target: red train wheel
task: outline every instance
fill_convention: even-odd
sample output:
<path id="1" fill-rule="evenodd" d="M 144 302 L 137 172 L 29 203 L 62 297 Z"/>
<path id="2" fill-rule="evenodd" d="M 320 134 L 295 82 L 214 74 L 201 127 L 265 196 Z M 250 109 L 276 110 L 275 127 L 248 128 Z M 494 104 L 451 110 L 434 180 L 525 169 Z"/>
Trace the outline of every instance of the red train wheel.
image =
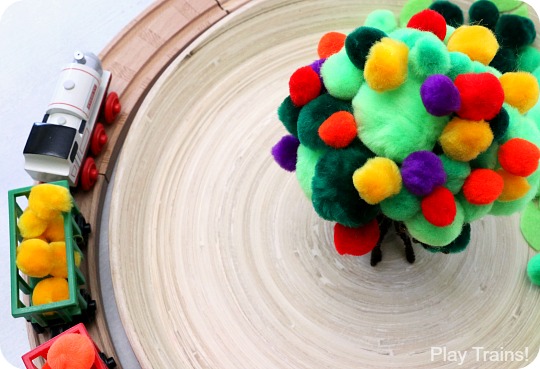
<path id="1" fill-rule="evenodd" d="M 81 169 L 80 178 L 80 184 L 82 189 L 86 191 L 90 190 L 94 186 L 96 182 L 98 177 L 98 173 L 96 165 L 94 159 L 91 157 L 87 157 L 85 160 Z"/>
<path id="2" fill-rule="evenodd" d="M 90 148 L 93 155 L 96 156 L 100 154 L 108 140 L 108 137 L 105 131 L 104 125 L 100 123 L 96 123 L 90 144 Z"/>
<path id="3" fill-rule="evenodd" d="M 104 109 L 104 117 L 106 124 L 110 124 L 114 122 L 121 110 L 121 104 L 118 97 L 117 93 L 111 91 L 107 97 Z"/>

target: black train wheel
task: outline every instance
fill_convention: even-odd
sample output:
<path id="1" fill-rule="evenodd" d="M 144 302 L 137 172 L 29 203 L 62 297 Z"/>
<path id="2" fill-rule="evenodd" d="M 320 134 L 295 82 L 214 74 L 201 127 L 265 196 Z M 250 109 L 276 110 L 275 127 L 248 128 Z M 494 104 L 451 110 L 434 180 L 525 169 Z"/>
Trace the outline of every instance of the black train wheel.
<path id="1" fill-rule="evenodd" d="M 86 302 L 87 304 L 87 309 L 82 312 L 81 321 L 82 319 L 83 323 L 88 323 L 92 322 L 95 318 L 97 307 L 96 301 L 92 299 L 90 294 L 88 290 L 84 289 L 81 289 L 81 294 Z"/>
<path id="2" fill-rule="evenodd" d="M 112 369 L 116 367 L 117 365 L 115 359 L 112 357 L 107 358 L 107 356 L 102 352 L 100 352 L 99 355 L 100 357 L 107 367 L 107 368 Z"/>

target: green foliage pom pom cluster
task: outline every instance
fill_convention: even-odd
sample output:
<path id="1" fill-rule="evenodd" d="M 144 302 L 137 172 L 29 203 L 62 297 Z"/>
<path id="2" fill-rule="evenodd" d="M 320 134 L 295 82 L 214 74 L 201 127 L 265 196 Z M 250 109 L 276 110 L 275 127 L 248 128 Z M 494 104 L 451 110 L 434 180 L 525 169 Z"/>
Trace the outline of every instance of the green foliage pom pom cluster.
<path id="1" fill-rule="evenodd" d="M 288 95 L 278 108 L 278 116 L 287 131 L 300 141 L 296 154 L 296 176 L 301 188 L 320 217 L 354 229 L 381 220 L 396 222 L 429 251 L 448 254 L 463 251 L 471 240 L 471 223 L 487 215 L 508 215 L 521 210 L 540 193 L 540 168 L 519 176 L 509 172 L 500 156 L 505 143 L 516 138 L 524 139 L 533 145 L 540 146 L 540 106 L 538 102 L 540 73 L 540 52 L 533 45 L 536 35 L 534 23 L 526 17 L 526 6 L 515 0 L 476 0 L 465 13 L 458 5 L 446 0 L 408 0 L 399 15 L 385 9 L 376 10 L 367 16 L 365 23 L 348 33 L 330 32 L 322 36 L 319 46 L 313 45 L 318 55 L 299 69 L 303 71 L 295 85 L 317 87 L 303 94 L 308 89 L 288 90 L 291 96 L 308 96 L 303 104 L 295 104 Z M 530 275 L 540 284 L 540 262 L 534 261 Z M 423 183 L 433 183 L 425 192 L 417 190 Z M 512 158 L 513 164 L 528 161 Z M 429 157 L 438 165 L 429 164 Z"/>

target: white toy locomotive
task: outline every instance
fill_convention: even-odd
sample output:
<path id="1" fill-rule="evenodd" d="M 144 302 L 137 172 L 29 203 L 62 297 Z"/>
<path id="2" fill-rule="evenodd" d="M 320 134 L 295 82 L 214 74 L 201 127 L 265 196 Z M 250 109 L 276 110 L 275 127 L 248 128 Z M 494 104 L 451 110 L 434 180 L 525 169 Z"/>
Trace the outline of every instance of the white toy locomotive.
<path id="1" fill-rule="evenodd" d="M 25 169 L 34 180 L 41 182 L 68 180 L 71 186 L 79 186 L 85 190 L 92 188 L 99 176 L 94 159 L 88 155 L 89 150 L 95 157 L 101 152 L 108 139 L 103 124 L 97 122 L 102 118 L 107 123 L 112 123 L 120 112 L 121 106 L 116 93 L 107 93 L 111 78 L 111 73 L 103 69 L 99 58 L 91 53 L 75 52 L 73 62 L 64 67 L 52 98 L 42 121 L 33 125 L 24 149 Z"/>

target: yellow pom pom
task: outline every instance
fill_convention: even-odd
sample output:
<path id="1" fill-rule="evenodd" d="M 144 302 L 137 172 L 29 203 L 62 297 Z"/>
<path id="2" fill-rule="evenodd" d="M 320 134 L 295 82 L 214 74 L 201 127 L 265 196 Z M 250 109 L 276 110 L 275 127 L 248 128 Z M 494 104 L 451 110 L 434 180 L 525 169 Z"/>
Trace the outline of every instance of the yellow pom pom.
<path id="1" fill-rule="evenodd" d="M 370 159 L 360 168 L 355 171 L 353 175 L 353 184 L 358 191 L 361 198 L 369 204 L 376 204 L 400 192 L 402 185 L 401 175 L 398 167 L 395 162 L 387 158 L 380 157 L 376 157 Z"/>
<path id="2" fill-rule="evenodd" d="M 33 305 L 41 305 L 65 300 L 69 299 L 69 288 L 67 280 L 63 278 L 53 277 L 41 280 L 35 287 L 32 294 L 32 301 Z"/>
<path id="3" fill-rule="evenodd" d="M 516 200 L 521 198 L 527 194 L 530 189 L 530 185 L 525 177 L 516 176 L 507 172 L 503 168 L 496 171 L 503 178 L 504 184 L 503 191 L 497 200 L 503 202 L 507 202 Z"/>
<path id="4" fill-rule="evenodd" d="M 18 221 L 18 226 L 20 233 L 23 238 L 34 238 L 38 237 L 43 234 L 43 233 L 47 227 L 47 222 L 37 216 L 34 212 L 29 209 L 26 209 L 21 216 Z"/>
<path id="5" fill-rule="evenodd" d="M 31 191 L 28 200 L 28 207 L 34 211 L 37 216 L 43 219 L 48 220 L 56 217 L 59 212 L 66 212 L 70 210 L 72 206 L 71 195 L 68 189 L 62 186 L 44 183 L 34 186 Z"/>
<path id="6" fill-rule="evenodd" d="M 48 276 L 52 267 L 53 258 L 49 244 L 42 240 L 38 239 L 29 239 L 21 243 L 17 249 L 16 262 L 18 269 L 28 276 L 40 278 Z"/>
<path id="7" fill-rule="evenodd" d="M 74 257 L 75 265 L 79 268 L 81 263 L 83 255 L 77 251 L 74 252 Z"/>
<path id="8" fill-rule="evenodd" d="M 439 139 L 440 143 L 445 154 L 453 160 L 465 162 L 475 159 L 479 154 L 487 150 L 493 141 L 493 134 L 488 123 L 484 121 L 474 121 L 464 120 L 455 116 L 445 127 Z"/>
<path id="9" fill-rule="evenodd" d="M 67 268 L 66 247 L 65 242 L 51 242 L 49 245 L 51 249 L 53 255 L 52 266 L 50 274 L 55 277 L 67 278 L 68 272 Z"/>
<path id="10" fill-rule="evenodd" d="M 43 237 L 48 240 L 48 242 L 64 241 L 65 239 L 64 220 L 63 216 L 59 212 L 59 214 L 50 220 L 49 221 L 47 227 L 43 233 Z"/>
<path id="11" fill-rule="evenodd" d="M 499 45 L 495 36 L 492 31 L 485 27 L 477 25 L 469 26 L 465 25 L 456 29 L 448 41 L 447 48 L 449 52 L 461 52 L 469 56 L 470 59 L 474 61 L 478 61 L 485 65 L 489 65 L 495 56 L 499 48 Z"/>
<path id="12" fill-rule="evenodd" d="M 505 101 L 509 104 L 518 109 L 521 114 L 524 114 L 532 108 L 537 103 L 540 92 L 538 82 L 532 74 L 525 72 L 509 72 L 502 75 L 499 79 L 504 91 Z"/>
<path id="13" fill-rule="evenodd" d="M 405 82 L 407 78 L 409 49 L 405 43 L 388 38 L 384 38 L 371 47 L 365 66 L 364 73 L 365 80 L 372 89 L 380 92 L 395 89 Z"/>

